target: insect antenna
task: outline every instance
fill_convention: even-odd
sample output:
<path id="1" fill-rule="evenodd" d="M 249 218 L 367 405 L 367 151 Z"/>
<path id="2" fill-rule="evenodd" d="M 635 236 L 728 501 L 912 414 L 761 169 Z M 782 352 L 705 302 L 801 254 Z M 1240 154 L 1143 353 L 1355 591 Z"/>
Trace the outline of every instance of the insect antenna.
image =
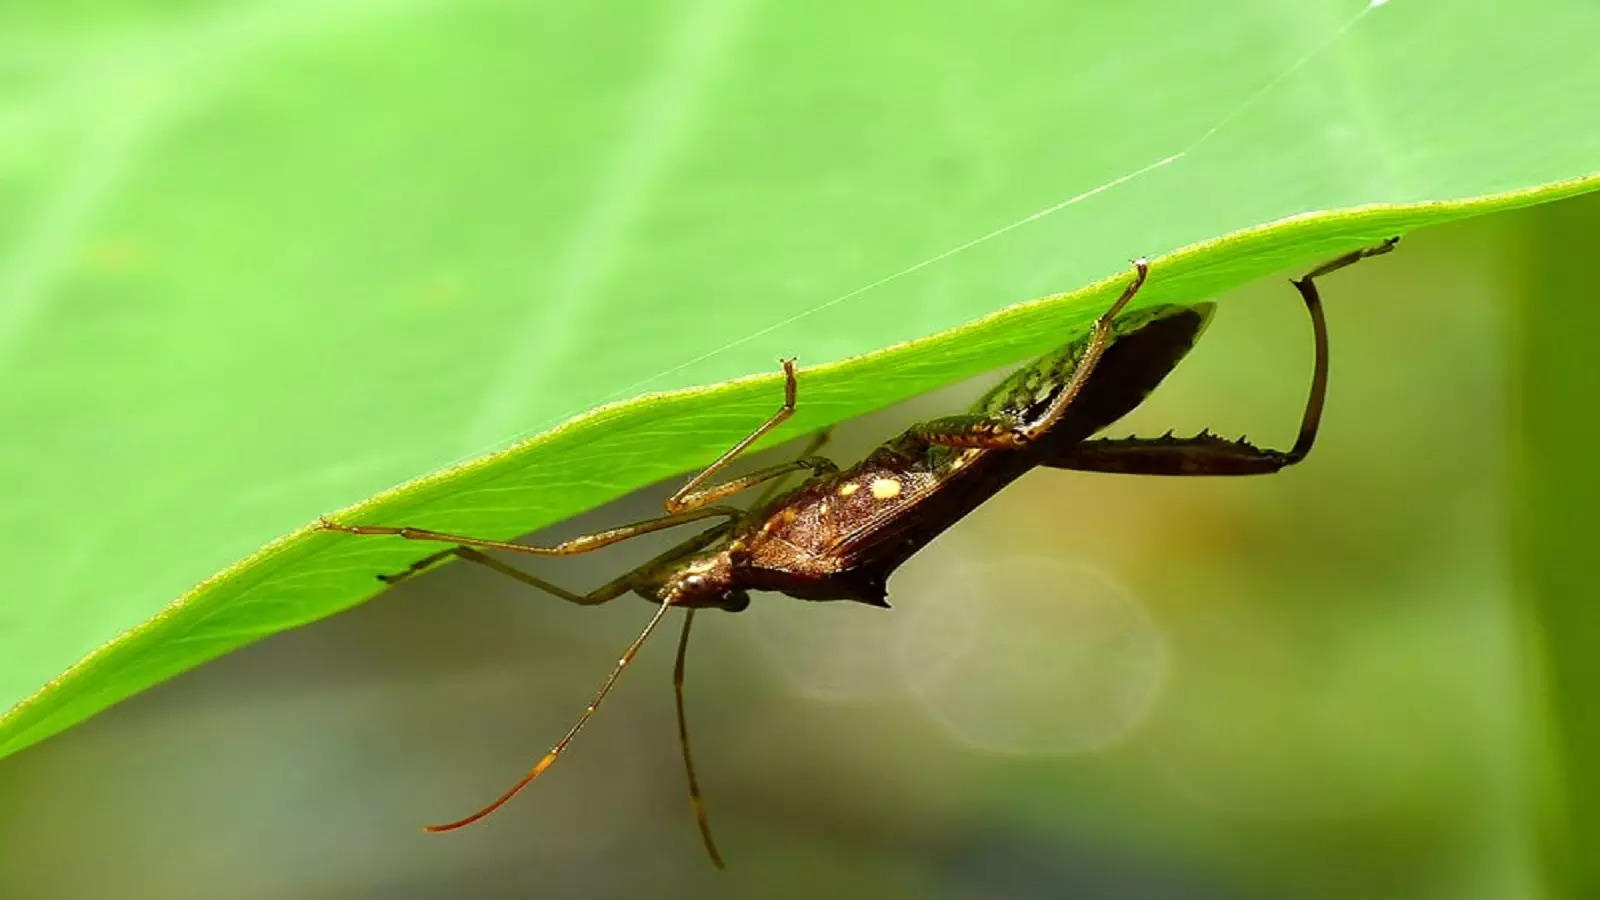
<path id="1" fill-rule="evenodd" d="M 663 602 L 643 629 L 625 651 L 586 708 L 562 738 L 518 781 L 491 803 L 462 819 L 439 825 L 425 826 L 424 830 L 431 833 L 450 831 L 475 823 L 501 807 L 547 770 L 582 729 L 614 686 L 621 674 L 662 620 L 675 598 L 669 595 Z"/>
<path id="2" fill-rule="evenodd" d="M 693 764 L 685 709 L 683 685 L 684 681 L 686 652 L 695 611 L 692 607 L 687 611 L 678 645 L 673 678 L 678 730 L 691 804 L 705 849 L 714 865 L 721 870 L 726 867 L 714 840 L 710 826 L 707 811 Z"/>

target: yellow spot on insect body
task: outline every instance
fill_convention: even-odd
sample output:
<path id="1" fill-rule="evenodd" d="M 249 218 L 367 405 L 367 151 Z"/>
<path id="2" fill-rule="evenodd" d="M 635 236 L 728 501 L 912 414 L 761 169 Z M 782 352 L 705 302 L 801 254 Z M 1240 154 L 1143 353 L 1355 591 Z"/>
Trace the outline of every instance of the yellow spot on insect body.
<path id="1" fill-rule="evenodd" d="M 876 499 L 885 500 L 895 498 L 901 493 L 902 485 L 899 480 L 891 478 L 876 478 L 870 484 L 871 495 Z"/>
<path id="2" fill-rule="evenodd" d="M 961 469 L 971 461 L 981 451 L 973 450 L 965 450 L 950 459 L 947 465 L 949 470 L 953 471 Z"/>
<path id="3" fill-rule="evenodd" d="M 856 493 L 860 488 L 859 483 L 853 482 L 849 482 L 839 487 L 837 492 L 840 497 L 849 497 Z"/>

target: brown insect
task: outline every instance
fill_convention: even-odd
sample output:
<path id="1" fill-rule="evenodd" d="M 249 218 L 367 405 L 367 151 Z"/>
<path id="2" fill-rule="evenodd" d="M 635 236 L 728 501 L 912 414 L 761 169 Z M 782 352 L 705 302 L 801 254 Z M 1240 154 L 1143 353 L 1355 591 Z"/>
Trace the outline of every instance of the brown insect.
<path id="1" fill-rule="evenodd" d="M 455 544 L 381 580 L 392 583 L 453 555 L 480 564 L 563 599 L 582 605 L 602 604 L 630 591 L 660 605 L 566 734 L 514 785 L 486 807 L 460 820 L 426 829 L 437 833 L 465 826 L 496 810 L 550 767 L 584 726 L 671 607 L 687 608 L 673 672 L 679 734 L 693 807 L 706 850 L 717 866 L 724 864 L 713 840 L 690 754 L 682 689 L 687 645 L 695 611 L 705 607 L 737 612 L 749 606 L 749 591 L 776 591 L 805 600 L 848 600 L 885 607 L 887 577 L 928 542 L 1015 479 L 1035 467 L 1156 475 L 1247 475 L 1271 473 L 1304 459 L 1314 443 L 1323 406 L 1328 370 L 1327 330 L 1314 278 L 1394 248 L 1398 238 L 1330 260 L 1294 282 L 1312 319 L 1315 360 L 1313 378 L 1297 439 L 1289 451 L 1267 449 L 1203 432 L 1191 438 L 1090 439 L 1139 404 L 1190 350 L 1213 310 L 1212 304 L 1152 307 L 1120 315 L 1145 282 L 1148 264 L 1138 259 L 1134 278 L 1086 338 L 1074 341 L 1015 372 L 981 398 L 967 414 L 917 424 L 850 468 L 842 469 L 811 447 L 801 458 L 718 483 L 710 483 L 731 461 L 794 414 L 798 384 L 792 359 L 784 362 L 785 395 L 779 410 L 666 500 L 666 515 L 543 547 L 443 533 L 421 528 L 320 523 L 322 528 L 357 535 L 385 535 Z M 707 519 L 722 520 L 655 558 L 584 595 L 569 591 L 482 553 L 477 547 L 548 557 L 584 553 L 643 534 Z M 765 482 L 769 491 L 746 511 L 717 502 Z M 808 470 L 806 482 L 782 495 L 775 492 L 785 475 Z"/>

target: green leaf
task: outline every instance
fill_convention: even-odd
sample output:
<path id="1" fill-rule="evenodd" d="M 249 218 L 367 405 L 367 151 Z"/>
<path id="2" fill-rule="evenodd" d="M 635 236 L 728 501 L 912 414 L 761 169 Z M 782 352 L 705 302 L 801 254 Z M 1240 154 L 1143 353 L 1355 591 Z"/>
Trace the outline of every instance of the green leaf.
<path id="1" fill-rule="evenodd" d="M 1415 228 L 1600 187 L 1600 131 L 1584 98 L 1600 95 L 1590 43 L 1600 15 L 1588 2 L 1469 7 L 1440 0 L 1103 5 L 861 3 L 833 7 L 731 0 L 544 5 L 394 1 L 136 6 L 28 4 L 0 15 L 0 209 L 0 347 L 5 597 L 0 617 L 0 755 L 34 743 L 137 691 L 252 640 L 335 613 L 374 594 L 372 575 L 414 559 L 417 547 L 306 532 L 316 513 L 511 537 L 705 462 L 774 408 L 780 355 L 802 359 L 801 412 L 779 440 L 1055 346 L 1104 307 L 1133 254 L 1158 256 L 1144 302 L 1194 301 L 1277 270 Z M 600 407 L 642 392 L 714 385 Z"/>

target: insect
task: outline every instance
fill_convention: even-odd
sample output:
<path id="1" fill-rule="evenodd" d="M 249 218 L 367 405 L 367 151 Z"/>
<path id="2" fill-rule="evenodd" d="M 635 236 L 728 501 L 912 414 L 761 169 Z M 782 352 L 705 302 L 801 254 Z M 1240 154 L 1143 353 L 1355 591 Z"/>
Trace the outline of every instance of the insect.
<path id="1" fill-rule="evenodd" d="M 817 441 L 800 458 L 722 482 L 713 481 L 734 459 L 794 414 L 798 397 L 794 360 L 784 360 L 784 399 L 780 409 L 665 500 L 665 515 L 542 547 L 438 532 L 422 528 L 341 524 L 321 519 L 320 528 L 355 535 L 382 535 L 454 545 L 380 580 L 395 582 L 452 556 L 480 564 L 573 603 L 594 606 L 632 591 L 659 606 L 563 737 L 502 795 L 470 816 L 426 830 L 447 831 L 473 823 L 499 808 L 549 768 L 586 724 L 671 608 L 686 608 L 673 671 L 680 744 L 697 825 L 712 863 L 722 867 L 691 758 L 683 691 L 686 652 L 694 615 L 698 609 L 744 610 L 751 591 L 775 591 L 806 600 L 846 600 L 885 607 L 888 576 L 928 542 L 1018 477 L 1037 467 L 1153 475 L 1249 475 L 1270 473 L 1303 460 L 1312 448 L 1321 418 L 1328 375 L 1328 340 L 1315 278 L 1394 248 L 1398 237 L 1326 262 L 1293 282 L 1311 318 L 1314 341 L 1314 373 L 1296 441 L 1286 452 L 1202 432 L 1194 437 L 1096 439 L 1092 436 L 1137 406 L 1189 351 L 1212 313 L 1212 304 L 1154 306 L 1122 314 L 1147 279 L 1148 263 L 1136 260 L 1134 277 L 1086 337 L 1069 343 L 1012 374 L 978 400 L 968 413 L 917 424 L 847 469 L 816 453 Z M 660 555 L 585 594 L 574 593 L 481 552 L 486 549 L 542 556 L 578 555 L 650 532 L 708 520 L 716 523 Z M 718 502 L 763 483 L 767 492 L 746 510 Z M 779 493 L 783 478 L 798 472 L 810 473 L 798 487 Z"/>

